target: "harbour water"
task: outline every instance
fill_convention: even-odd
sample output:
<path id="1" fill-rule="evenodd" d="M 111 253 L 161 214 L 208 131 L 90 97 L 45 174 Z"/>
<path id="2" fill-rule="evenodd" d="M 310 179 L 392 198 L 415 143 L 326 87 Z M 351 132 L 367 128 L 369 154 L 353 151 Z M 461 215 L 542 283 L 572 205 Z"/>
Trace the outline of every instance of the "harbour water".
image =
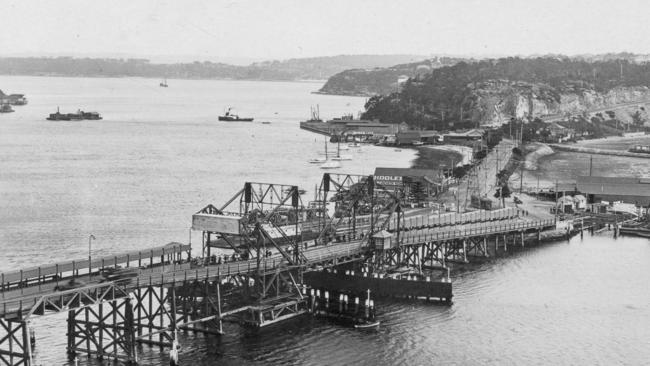
<path id="1" fill-rule="evenodd" d="M 169 80 L 170 88 L 159 88 L 156 79 L 94 79 L 1 77 L 0 86 L 5 92 L 25 92 L 31 102 L 10 115 L 0 115 L 0 249 L 6 254 L 0 257 L 1 270 L 87 255 L 87 236 L 94 233 L 93 252 L 98 255 L 187 240 L 191 214 L 209 203 L 222 204 L 248 181 L 296 184 L 307 190 L 306 201 L 324 172 L 306 161 L 323 149 L 323 138 L 298 129 L 297 122 L 307 117 L 310 105 L 319 104 L 323 118 L 359 110 L 365 99 L 310 94 L 320 83 L 295 83 Z M 360 332 L 325 321 L 306 317 L 253 334 L 228 324 L 222 337 L 180 333 L 180 365 L 481 365 L 578 365 L 645 364 L 650 357 L 650 293 L 646 282 L 650 277 L 650 239 L 620 237 L 614 240 L 610 232 L 603 233 L 516 251 L 454 273 L 454 304 L 448 307 L 417 301 L 379 299 L 377 316 L 383 321 L 377 332 Z M 35 364 L 50 365 L 68 364 L 65 353 L 65 314 L 36 319 Z M 351 161 L 344 161 L 342 172 L 371 174 L 375 166 L 407 166 L 414 157 L 413 151 L 364 146 Z M 104 121 L 48 122 L 43 119 L 59 105 L 63 113 L 79 108 L 102 113 Z M 242 116 L 254 116 L 256 123 L 220 123 L 215 120 L 225 106 L 234 106 Z M 141 347 L 141 365 L 166 364 L 167 356 L 157 348 Z M 102 364 L 83 355 L 79 364 Z"/>

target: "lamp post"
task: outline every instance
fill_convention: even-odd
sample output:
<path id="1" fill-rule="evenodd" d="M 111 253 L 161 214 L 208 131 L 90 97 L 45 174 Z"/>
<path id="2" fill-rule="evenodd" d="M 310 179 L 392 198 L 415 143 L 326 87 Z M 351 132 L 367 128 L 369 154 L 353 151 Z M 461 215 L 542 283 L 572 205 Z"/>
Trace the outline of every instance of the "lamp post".
<path id="1" fill-rule="evenodd" d="M 89 236 L 88 249 L 88 256 L 89 264 L 88 262 L 89 268 L 89 281 L 91 278 L 92 269 L 91 260 L 91 243 L 93 239 L 96 239 L 93 234 L 90 234 Z"/>

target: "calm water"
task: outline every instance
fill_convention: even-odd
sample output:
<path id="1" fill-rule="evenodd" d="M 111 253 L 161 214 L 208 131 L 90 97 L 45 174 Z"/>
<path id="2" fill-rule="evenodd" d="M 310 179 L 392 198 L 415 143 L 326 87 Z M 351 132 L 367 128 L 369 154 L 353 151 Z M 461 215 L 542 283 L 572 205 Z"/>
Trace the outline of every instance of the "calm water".
<path id="1" fill-rule="evenodd" d="M 320 84 L 169 80 L 170 88 L 159 88 L 157 79 L 87 79 L 0 77 L 0 88 L 7 92 L 26 92 L 31 102 L 10 115 L 0 115 L 0 249 L 9 254 L 0 258 L 0 269 L 18 268 L 32 260 L 43 263 L 71 257 L 85 257 L 89 232 L 98 238 L 93 244 L 98 254 L 163 244 L 173 240 L 187 241 L 190 215 L 208 203 L 222 204 L 240 188 L 245 180 L 297 184 L 312 192 L 323 171 L 305 162 L 323 148 L 322 138 L 298 129 L 297 122 L 307 117 L 310 105 L 319 104 L 324 118 L 360 110 L 364 99 L 311 95 Z M 229 325 L 223 338 L 181 333 L 182 365 L 437 365 L 521 365 L 646 364 L 650 354 L 650 294 L 647 283 L 650 278 L 650 241 L 646 239 L 618 238 L 605 233 L 511 253 L 454 274 L 455 303 L 449 307 L 406 301 L 380 300 L 378 314 L 383 324 L 378 332 L 362 333 L 323 321 L 305 318 L 253 335 Z M 65 315 L 36 319 L 36 364 L 65 365 Z M 408 151 L 365 147 L 341 171 L 368 174 L 378 165 L 407 166 L 414 154 Z M 59 105 L 64 112 L 80 108 L 102 112 L 106 120 L 98 122 L 48 122 L 43 119 Z M 271 121 L 272 125 L 215 122 L 226 105 L 236 106 L 240 114 Z M 143 365 L 164 364 L 168 359 L 155 348 L 142 347 Z"/>

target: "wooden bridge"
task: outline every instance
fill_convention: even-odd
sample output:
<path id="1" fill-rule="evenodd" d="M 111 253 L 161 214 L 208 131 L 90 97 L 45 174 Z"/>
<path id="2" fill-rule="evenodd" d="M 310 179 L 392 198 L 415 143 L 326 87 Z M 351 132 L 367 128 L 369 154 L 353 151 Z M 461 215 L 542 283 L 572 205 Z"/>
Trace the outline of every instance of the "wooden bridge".
<path id="1" fill-rule="evenodd" d="M 439 216 L 422 210 L 412 214 L 401 210 L 397 201 L 375 196 L 372 178 L 357 176 L 331 177 L 327 175 L 322 185 L 329 185 L 335 196 L 356 191 L 356 196 L 337 203 L 340 215 L 336 219 L 325 214 L 328 189 L 322 189 L 321 205 L 302 206 L 297 187 L 280 185 L 249 183 L 223 207 L 207 206 L 193 217 L 193 228 L 202 232 L 201 248 L 197 251 L 191 244 L 172 243 L 166 246 L 92 259 L 83 259 L 0 273 L 0 365 L 32 365 L 29 321 L 36 316 L 67 312 L 67 350 L 69 354 L 83 353 L 137 363 L 136 343 L 171 347 L 176 343 L 176 330 L 183 329 L 209 333 L 222 333 L 222 320 L 230 316 L 245 324 L 262 327 L 308 312 L 302 277 L 303 272 L 355 263 L 379 269 L 387 266 L 444 267 L 448 261 L 467 261 L 467 255 L 487 255 L 487 243 L 495 240 L 495 247 L 519 240 L 523 244 L 524 235 L 555 226 L 553 220 L 532 221 L 523 219 L 516 210 Z M 210 253 L 217 241 L 228 245 L 244 259 L 218 262 Z M 355 212 L 364 194 L 376 205 L 367 216 Z M 238 213 L 227 209 L 235 201 L 240 207 Z"/>

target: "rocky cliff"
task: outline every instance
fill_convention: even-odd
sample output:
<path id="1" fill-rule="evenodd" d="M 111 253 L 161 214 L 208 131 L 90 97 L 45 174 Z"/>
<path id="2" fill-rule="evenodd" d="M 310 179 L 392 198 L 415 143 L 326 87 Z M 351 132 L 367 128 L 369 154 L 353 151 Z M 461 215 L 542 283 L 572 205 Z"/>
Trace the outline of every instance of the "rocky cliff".
<path id="1" fill-rule="evenodd" d="M 513 117 L 517 118 L 538 117 L 547 120 L 553 120 L 572 115 L 601 113 L 611 109 L 621 110 L 617 115 L 618 119 L 624 122 L 631 122 L 636 111 L 645 116 L 645 110 L 638 107 L 650 102 L 650 89 L 644 86 L 628 87 L 618 87 L 605 92 L 598 92 L 590 88 L 577 85 L 569 85 L 559 88 L 554 88 L 546 84 L 538 83 L 516 82 L 501 80 L 490 80 L 478 84 L 470 85 L 471 92 L 468 98 L 473 106 L 471 110 L 471 120 L 482 125 L 500 125 Z"/>

